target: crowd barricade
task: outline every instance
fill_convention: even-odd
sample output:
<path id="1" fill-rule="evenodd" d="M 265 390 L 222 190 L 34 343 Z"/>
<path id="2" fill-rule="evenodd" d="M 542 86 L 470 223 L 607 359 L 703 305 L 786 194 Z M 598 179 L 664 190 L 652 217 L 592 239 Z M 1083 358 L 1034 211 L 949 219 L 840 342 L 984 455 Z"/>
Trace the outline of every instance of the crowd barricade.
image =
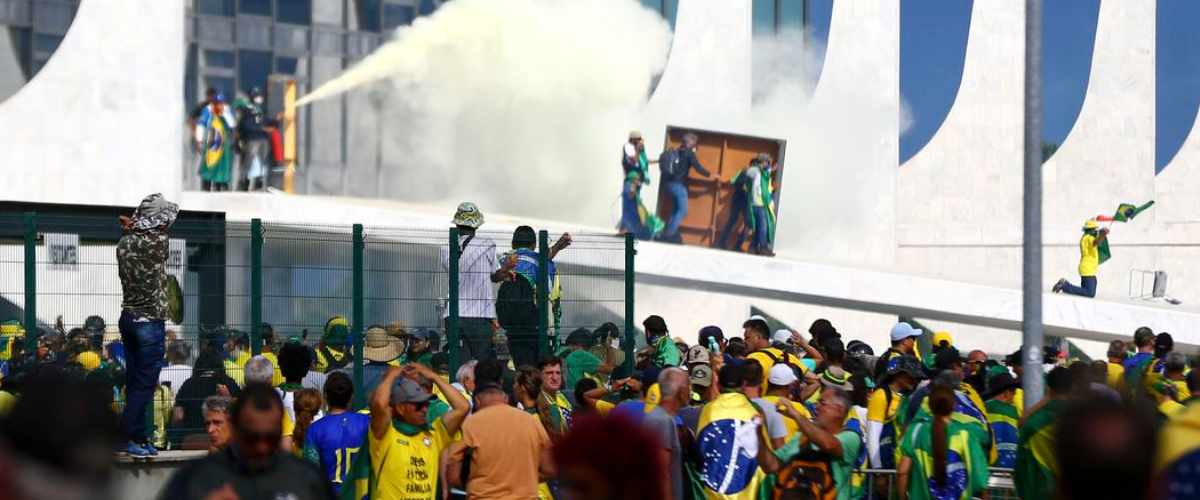
<path id="1" fill-rule="evenodd" d="M 866 475 L 864 484 L 868 485 L 864 498 L 868 500 L 886 500 L 899 498 L 896 489 L 898 485 L 896 478 L 896 469 L 862 469 L 855 472 Z M 1013 479 L 1013 469 L 1007 468 L 993 468 L 989 469 L 988 491 L 990 500 L 1019 500 Z"/>
<path id="2" fill-rule="evenodd" d="M 224 220 L 224 214 L 183 211 L 168 231 L 171 318 L 167 323 L 167 350 L 186 348 L 186 364 L 165 367 L 166 372 L 146 416 L 158 443 L 178 449 L 187 441 L 204 442 L 205 427 L 201 404 L 214 390 L 213 385 L 181 387 L 197 372 L 193 368 L 201 352 L 218 351 L 222 359 L 221 375 L 243 386 L 244 364 L 253 355 L 273 356 L 285 342 L 305 344 L 315 357 L 326 358 L 325 325 L 333 316 L 345 317 L 352 361 L 342 368 L 362 387 L 364 333 L 372 326 L 402 325 L 404 332 L 423 327 L 449 356 L 443 372 L 451 377 L 466 357 L 460 354 L 456 311 L 463 309 L 456 295 L 460 267 L 457 229 L 445 229 Z M 132 209 L 10 203 L 0 207 L 0 321 L 16 320 L 4 330 L 0 361 L 27 359 L 37 351 L 40 340 L 63 338 L 62 363 L 95 377 L 107 377 L 114 387 L 113 408 L 120 411 L 123 399 L 123 360 L 118 326 L 123 296 L 115 250 L 123 232 L 117 215 L 131 215 Z M 527 278 L 540 285 L 534 299 L 542 313 L 536 326 L 540 354 L 558 354 L 567 335 L 578 327 L 593 330 L 608 322 L 616 325 L 629 364 L 638 335 L 632 318 L 634 239 L 622 235 L 572 232 L 573 244 L 553 258 L 561 294 L 551 294 L 552 280 L 544 265 Z M 561 232 L 538 231 L 533 260 L 547 263 Z M 498 255 L 511 251 L 513 232 L 485 227 L 478 233 L 495 241 Z M 311 373 L 305 385 L 319 386 L 323 376 Z M 365 407 L 366 391 L 356 391 L 355 405 Z M 504 329 L 493 331 L 493 339 L 504 345 Z M 448 251 L 448 262 L 440 260 L 443 249 Z M 273 383 L 283 382 L 277 368 Z"/>

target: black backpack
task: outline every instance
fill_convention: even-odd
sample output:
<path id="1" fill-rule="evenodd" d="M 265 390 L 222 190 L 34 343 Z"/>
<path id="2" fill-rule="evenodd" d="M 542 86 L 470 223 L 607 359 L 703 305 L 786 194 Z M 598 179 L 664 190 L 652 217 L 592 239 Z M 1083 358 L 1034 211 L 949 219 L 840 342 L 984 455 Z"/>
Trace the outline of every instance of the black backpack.
<path id="1" fill-rule="evenodd" d="M 538 328 L 538 311 L 535 299 L 535 290 L 528 280 L 519 276 L 517 279 L 503 282 L 498 289 L 496 304 L 497 321 L 504 330 L 516 330 Z"/>
<path id="2" fill-rule="evenodd" d="M 833 481 L 831 459 L 827 453 L 812 449 L 807 438 L 801 438 L 801 452 L 790 459 L 778 473 L 773 495 L 775 500 L 835 500 L 838 487 Z"/>
<path id="3" fill-rule="evenodd" d="M 680 176 L 683 172 L 683 161 L 682 155 L 679 149 L 668 149 L 661 154 L 659 158 L 659 166 L 663 176 L 668 179 Z"/>

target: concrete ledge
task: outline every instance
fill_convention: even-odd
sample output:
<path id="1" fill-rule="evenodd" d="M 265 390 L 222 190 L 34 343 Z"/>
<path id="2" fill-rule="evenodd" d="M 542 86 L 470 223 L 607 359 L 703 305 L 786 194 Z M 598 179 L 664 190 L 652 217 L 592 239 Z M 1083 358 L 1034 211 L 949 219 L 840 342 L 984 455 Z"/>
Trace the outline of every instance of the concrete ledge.
<path id="1" fill-rule="evenodd" d="M 160 492 L 175 473 L 190 462 L 207 456 L 208 451 L 161 451 L 158 456 L 150 460 L 136 460 L 126 457 L 117 457 L 115 485 L 115 498 L 131 500 L 150 500 L 158 498 Z"/>

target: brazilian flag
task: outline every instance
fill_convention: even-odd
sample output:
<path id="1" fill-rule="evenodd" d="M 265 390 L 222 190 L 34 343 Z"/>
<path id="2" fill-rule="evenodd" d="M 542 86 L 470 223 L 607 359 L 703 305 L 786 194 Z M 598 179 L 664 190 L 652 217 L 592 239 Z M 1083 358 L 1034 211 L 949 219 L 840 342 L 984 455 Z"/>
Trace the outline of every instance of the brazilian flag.
<path id="1" fill-rule="evenodd" d="M 1028 417 L 1019 430 L 1014 482 L 1021 499 L 1028 500 L 1050 500 L 1056 498 L 1054 491 L 1058 466 L 1055 448 L 1057 433 L 1057 420 L 1065 403 L 1061 400 L 1052 400 Z"/>
<path id="2" fill-rule="evenodd" d="M 1164 491 L 1177 491 L 1186 485 L 1190 487 L 1200 481 L 1200 404 L 1193 401 L 1166 423 L 1159 435 L 1159 446 L 1154 468 L 1157 483 L 1162 485 Z"/>
<path id="3" fill-rule="evenodd" d="M 233 149 L 234 133 L 230 124 L 226 122 L 222 114 L 213 114 L 204 136 L 204 146 L 203 157 L 199 174 L 202 179 L 214 183 L 226 183 L 230 182 L 232 166 L 234 160 Z"/>
<path id="4" fill-rule="evenodd" d="M 698 424 L 697 446 L 703 459 L 699 472 L 707 500 L 754 500 L 758 497 L 760 486 L 765 476 L 757 464 L 758 441 L 758 426 L 751 420 L 760 414 L 745 395 L 738 393 L 727 393 L 719 396 L 702 409 Z"/>
<path id="5" fill-rule="evenodd" d="M 1120 222 L 1127 222 L 1134 219 L 1137 215 L 1153 206 L 1155 202 L 1152 200 L 1140 206 L 1136 206 L 1129 203 L 1121 203 L 1113 216 L 1113 220 Z"/>

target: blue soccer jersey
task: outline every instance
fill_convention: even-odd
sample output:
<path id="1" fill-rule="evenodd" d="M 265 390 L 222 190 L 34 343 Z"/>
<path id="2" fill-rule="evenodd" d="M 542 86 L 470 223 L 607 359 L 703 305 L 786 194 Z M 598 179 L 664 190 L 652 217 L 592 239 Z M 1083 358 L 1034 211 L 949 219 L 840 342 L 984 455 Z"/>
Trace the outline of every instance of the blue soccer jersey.
<path id="1" fill-rule="evenodd" d="M 343 480 L 347 475 L 354 457 L 359 453 L 370 424 L 370 416 L 352 411 L 333 415 L 327 415 L 311 425 L 304 438 L 304 458 L 318 464 L 336 491 L 340 492 Z"/>

